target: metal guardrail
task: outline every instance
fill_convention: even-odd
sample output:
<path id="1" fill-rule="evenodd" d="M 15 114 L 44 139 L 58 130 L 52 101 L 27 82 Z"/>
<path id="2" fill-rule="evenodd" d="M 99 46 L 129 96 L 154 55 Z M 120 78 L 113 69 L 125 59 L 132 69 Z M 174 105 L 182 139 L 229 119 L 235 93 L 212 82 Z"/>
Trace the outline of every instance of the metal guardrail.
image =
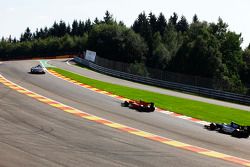
<path id="1" fill-rule="evenodd" d="M 180 91 L 181 91 L 198 94 L 201 95 L 214 98 L 228 101 L 232 101 L 240 103 L 249 105 L 250 103 L 250 96 L 249 96 L 238 94 L 211 89 L 199 87 L 188 85 L 177 83 L 160 80 L 147 77 L 140 76 L 127 73 L 114 70 L 103 67 L 95 64 L 84 59 L 78 57 L 74 57 L 74 61 L 101 73 L 124 79 L 142 83 L 156 86 L 170 89 L 174 89 Z"/>

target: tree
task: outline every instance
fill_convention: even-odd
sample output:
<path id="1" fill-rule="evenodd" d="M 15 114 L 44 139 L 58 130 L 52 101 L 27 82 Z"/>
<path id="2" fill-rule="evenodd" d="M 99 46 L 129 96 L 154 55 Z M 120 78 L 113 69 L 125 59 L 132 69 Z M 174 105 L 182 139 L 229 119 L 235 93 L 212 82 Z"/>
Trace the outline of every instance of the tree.
<path id="1" fill-rule="evenodd" d="M 13 42 L 14 44 L 18 42 L 17 41 L 16 37 L 14 37 Z"/>
<path id="2" fill-rule="evenodd" d="M 129 64 L 128 71 L 129 73 L 133 74 L 147 77 L 149 74 L 146 67 L 144 63 L 140 63 L 137 62 Z"/>
<path id="3" fill-rule="evenodd" d="M 42 30 L 41 33 L 42 39 L 47 38 L 49 35 L 49 31 L 47 27 L 45 27 L 42 33 Z"/>
<path id="4" fill-rule="evenodd" d="M 120 20 L 118 24 L 121 26 L 125 26 L 124 22 L 121 21 Z"/>
<path id="5" fill-rule="evenodd" d="M 155 15 L 151 12 L 149 14 L 149 22 L 152 34 L 155 34 L 153 33 L 157 32 L 157 19 Z"/>
<path id="6" fill-rule="evenodd" d="M 192 23 L 198 23 L 199 21 L 198 16 L 195 14 L 193 17 Z"/>
<path id="7" fill-rule="evenodd" d="M 109 24 L 113 24 L 114 22 L 113 16 L 108 12 L 110 11 L 106 11 L 105 14 L 104 18 L 102 19 L 104 19 L 104 23 Z"/>
<path id="8" fill-rule="evenodd" d="M 71 32 L 71 27 L 69 23 L 66 28 L 66 34 L 70 34 Z"/>
<path id="9" fill-rule="evenodd" d="M 145 12 L 141 13 L 140 13 L 137 19 L 134 23 L 132 27 L 132 28 L 135 32 L 140 34 L 147 42 L 149 38 L 149 37 L 152 34 L 150 28 L 150 24 L 145 13 Z"/>
<path id="10" fill-rule="evenodd" d="M 21 42 L 26 41 L 31 41 L 32 39 L 32 35 L 31 31 L 29 27 L 28 26 L 24 33 L 23 35 L 22 33 L 20 40 Z"/>
<path id="11" fill-rule="evenodd" d="M 98 18 L 96 17 L 94 21 L 94 24 L 100 24 L 100 22 Z"/>
<path id="12" fill-rule="evenodd" d="M 161 13 L 160 13 L 158 17 L 156 25 L 157 27 L 157 31 L 155 32 L 159 31 L 162 37 L 163 35 L 167 25 L 167 22 L 164 15 Z"/>
<path id="13" fill-rule="evenodd" d="M 211 23 L 209 27 L 212 34 L 214 34 L 217 38 L 218 39 L 222 42 L 224 40 L 225 36 L 225 35 L 227 32 L 228 25 L 225 23 L 223 21 L 220 17 L 218 20 L 218 23 L 217 24 L 213 23 Z"/>
<path id="14" fill-rule="evenodd" d="M 73 37 L 70 37 L 67 33 L 65 36 L 61 38 L 61 47 L 64 52 L 64 53 L 71 54 L 73 53 L 76 46 L 75 47 L 75 42 Z"/>
<path id="15" fill-rule="evenodd" d="M 211 33 L 215 35 L 215 36 L 219 42 L 219 49 L 222 55 L 222 56 L 221 60 L 224 66 L 224 71 L 222 74 L 223 78 L 225 78 L 225 85 L 223 89 L 226 90 L 236 92 L 241 92 L 241 93 L 245 91 L 243 86 L 240 80 L 240 75 L 239 75 L 244 67 L 243 57 L 242 54 L 243 52 L 241 46 L 240 46 L 242 42 L 241 34 L 237 34 L 233 32 L 228 31 L 228 25 L 220 18 L 219 17 L 217 24 L 212 23 L 209 28 L 210 28 Z"/>
<path id="16" fill-rule="evenodd" d="M 185 17 L 183 15 L 180 20 L 177 24 L 176 27 L 177 31 L 186 32 L 188 30 L 189 26 L 187 21 Z"/>
<path id="17" fill-rule="evenodd" d="M 221 44 L 220 50 L 222 54 L 222 62 L 225 63 L 228 68 L 229 72 L 229 75 L 237 75 L 243 63 L 242 56 L 242 50 L 240 46 L 242 42 L 241 34 L 237 34 L 229 31 L 225 34 L 223 42 Z"/>
<path id="18" fill-rule="evenodd" d="M 34 34 L 33 32 L 33 37 L 34 39 L 38 39 L 41 38 L 40 33 L 38 29 L 38 27 L 35 32 Z"/>
<path id="19" fill-rule="evenodd" d="M 95 25 L 91 32 L 90 32 L 88 40 L 88 48 L 92 50 L 96 51 L 99 56 L 112 60 L 127 62 L 132 63 L 136 61 L 138 62 L 142 62 L 147 51 L 147 49 L 146 45 L 140 36 L 124 26 L 123 26 L 116 24 L 102 24 L 98 25 Z"/>
<path id="20" fill-rule="evenodd" d="M 92 22 L 88 19 L 85 24 L 83 21 L 79 21 L 77 33 L 77 36 L 82 36 L 87 32 L 89 32 L 92 27 L 91 23 Z"/>
<path id="21" fill-rule="evenodd" d="M 7 41 L 10 43 L 12 43 L 13 39 L 12 41 L 12 38 L 10 34 L 9 37 Z"/>
<path id="22" fill-rule="evenodd" d="M 78 54 L 82 54 L 82 53 L 87 47 L 88 37 L 87 33 L 85 33 L 81 36 L 75 37 L 75 47 L 76 47 L 74 51 L 74 52 Z"/>
<path id="23" fill-rule="evenodd" d="M 169 55 L 171 58 L 171 59 L 176 56 L 176 55 L 183 43 L 183 38 L 182 34 L 177 32 L 175 28 L 171 23 L 170 25 L 168 25 L 163 35 L 163 42 L 165 46 L 169 53 Z"/>
<path id="24" fill-rule="evenodd" d="M 58 27 L 58 34 L 57 35 L 58 37 L 62 37 L 67 34 L 67 27 L 65 22 L 61 20 Z"/>
<path id="25" fill-rule="evenodd" d="M 191 24 L 190 28 L 185 37 L 184 35 L 184 39 L 183 43 L 177 52 L 171 63 L 171 70 L 182 73 L 201 76 L 206 77 L 214 77 L 217 73 L 221 73 L 221 55 L 219 51 L 218 45 L 219 41 L 215 37 L 209 33 L 208 25 L 205 23 L 199 23 L 195 24 Z"/>
<path id="26" fill-rule="evenodd" d="M 76 20 L 74 20 L 72 24 L 72 26 L 71 35 L 76 36 L 80 34 L 77 32 L 79 32 L 79 28 L 78 21 Z"/>
<path id="27" fill-rule="evenodd" d="M 152 58 L 151 56 L 148 60 L 148 64 L 151 68 L 152 67 L 160 69 L 164 69 L 164 70 L 169 68 L 169 64 L 171 61 L 175 56 L 182 44 L 182 39 L 181 34 L 177 32 L 172 24 L 170 24 L 166 30 L 164 32 L 163 36 L 158 32 L 154 34 L 153 39 L 153 47 Z"/>
<path id="28" fill-rule="evenodd" d="M 149 60 L 151 55 L 152 55 L 153 48 L 152 50 L 152 43 L 153 37 L 151 27 L 148 19 L 145 13 L 145 12 L 141 13 L 140 13 L 137 19 L 134 23 L 132 27 L 132 28 L 135 32 L 140 34 L 144 39 L 147 42 L 148 48 L 147 60 L 149 57 Z"/>
<path id="29" fill-rule="evenodd" d="M 92 28 L 92 23 L 90 19 L 87 19 L 85 23 L 84 29 L 84 33 L 85 32 L 89 33 Z M 83 22 L 82 25 L 84 25 Z"/>
<path id="30" fill-rule="evenodd" d="M 249 87 L 250 85 L 250 47 L 249 47 L 245 49 L 243 53 L 243 59 L 244 65 L 242 70 L 241 71 L 241 77 L 242 81 L 246 84 L 248 84 Z M 250 91 L 249 92 L 250 94 Z"/>
<path id="31" fill-rule="evenodd" d="M 176 26 L 178 19 L 178 15 L 174 12 L 172 16 L 171 16 L 169 20 L 169 24 L 171 24 L 175 26 Z"/>
<path id="32" fill-rule="evenodd" d="M 168 64 L 171 59 L 171 55 L 170 57 L 169 52 L 166 48 L 162 41 L 161 36 L 159 32 L 158 32 L 154 34 L 153 39 L 153 51 L 152 56 L 150 62 L 151 63 L 147 63 L 152 67 L 160 69 L 164 69 L 166 68 Z"/>

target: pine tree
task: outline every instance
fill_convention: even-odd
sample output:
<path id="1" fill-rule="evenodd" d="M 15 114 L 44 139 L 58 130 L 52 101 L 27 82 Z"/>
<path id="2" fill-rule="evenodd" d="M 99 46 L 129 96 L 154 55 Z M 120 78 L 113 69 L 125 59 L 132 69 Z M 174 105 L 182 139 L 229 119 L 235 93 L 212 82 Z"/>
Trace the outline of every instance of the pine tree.
<path id="1" fill-rule="evenodd" d="M 178 16 L 174 11 L 173 16 L 171 16 L 169 20 L 169 24 L 173 24 L 172 25 L 176 26 L 178 20 Z"/>
<path id="2" fill-rule="evenodd" d="M 58 31 L 58 37 L 63 37 L 67 32 L 67 27 L 65 22 L 61 20 L 59 24 Z"/>
<path id="3" fill-rule="evenodd" d="M 159 32 L 158 32 L 153 35 L 153 50 L 151 58 L 150 56 L 151 61 L 148 64 L 152 67 L 160 69 L 165 69 L 168 64 L 168 63 L 170 60 L 169 52 L 168 51 L 164 45 L 162 41 L 162 40 L 161 36 Z"/>
<path id="4" fill-rule="evenodd" d="M 79 27 L 78 22 L 77 20 L 74 20 L 72 24 L 72 26 L 71 35 L 75 36 L 78 35 L 78 31 Z"/>
<path id="5" fill-rule="evenodd" d="M 71 33 L 71 27 L 69 23 L 66 28 L 66 33 L 69 34 Z"/>
<path id="6" fill-rule="evenodd" d="M 50 29 L 49 30 L 49 36 L 58 37 L 59 35 L 59 26 L 56 21 L 55 23 L 54 21 L 54 23 Z"/>
<path id="7" fill-rule="evenodd" d="M 146 15 L 144 11 L 143 13 L 139 14 L 138 18 L 137 19 L 134 23 L 132 27 L 132 28 L 135 32 L 140 34 L 143 38 L 147 40 L 149 33 L 151 34 L 150 29 L 150 25 Z"/>
<path id="8" fill-rule="evenodd" d="M 167 22 L 165 17 L 161 12 L 157 20 L 157 31 L 159 31 L 161 35 L 162 37 L 163 35 L 167 25 Z"/>
<path id="9" fill-rule="evenodd" d="M 40 37 L 40 33 L 38 29 L 38 27 L 35 32 L 33 34 L 33 38 L 35 39 L 39 39 Z"/>
<path id="10" fill-rule="evenodd" d="M 49 31 L 47 27 L 45 27 L 43 31 L 42 29 L 41 31 L 42 36 L 41 34 L 42 38 L 47 38 L 49 35 Z"/>
<path id="11" fill-rule="evenodd" d="M 126 26 L 125 25 L 123 21 L 119 21 L 119 23 L 118 24 L 122 26 Z"/>
<path id="12" fill-rule="evenodd" d="M 198 23 L 199 21 L 198 16 L 195 14 L 193 17 L 193 21 L 191 22 L 195 23 Z"/>
<path id="13" fill-rule="evenodd" d="M 149 14 L 149 22 L 152 34 L 155 34 L 153 33 L 157 32 L 157 19 L 155 15 L 151 12 Z"/>
<path id="14" fill-rule="evenodd" d="M 31 31 L 29 27 L 28 26 L 24 33 L 23 35 L 22 33 L 20 40 L 21 42 L 26 41 L 31 41 L 32 39 L 32 35 Z"/>
<path id="15" fill-rule="evenodd" d="M 9 35 L 8 42 L 11 43 L 12 43 L 12 39 L 11 35 Z"/>
<path id="16" fill-rule="evenodd" d="M 94 22 L 96 25 L 100 24 L 100 22 L 98 18 L 96 17 L 94 21 Z"/>
<path id="17" fill-rule="evenodd" d="M 113 16 L 108 12 L 110 11 L 106 11 L 105 14 L 104 19 L 104 23 L 109 24 L 115 23 L 114 22 Z"/>
<path id="18" fill-rule="evenodd" d="M 13 43 L 17 43 L 17 41 L 16 37 L 14 37 L 13 42 Z"/>
<path id="19" fill-rule="evenodd" d="M 180 20 L 177 24 L 176 27 L 177 31 L 186 32 L 188 30 L 189 26 L 189 25 L 185 17 L 183 15 Z"/>
<path id="20" fill-rule="evenodd" d="M 85 29 L 85 25 L 83 21 L 79 21 L 77 34 L 78 36 L 82 36 L 86 31 Z M 90 21 L 90 19 L 86 25 L 86 26 L 90 26 L 89 25 L 91 26 L 91 22 Z M 91 27 L 90 27 L 90 28 L 91 28 Z"/>
<path id="21" fill-rule="evenodd" d="M 85 21 L 84 32 L 85 32 L 89 33 L 92 27 L 92 24 L 90 19 L 87 19 L 86 23 Z"/>

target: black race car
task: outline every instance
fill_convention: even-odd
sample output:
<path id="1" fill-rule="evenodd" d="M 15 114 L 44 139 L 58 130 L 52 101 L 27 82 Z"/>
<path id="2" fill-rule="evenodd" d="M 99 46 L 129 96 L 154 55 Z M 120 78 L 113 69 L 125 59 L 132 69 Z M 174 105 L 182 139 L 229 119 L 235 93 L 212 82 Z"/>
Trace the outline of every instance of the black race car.
<path id="1" fill-rule="evenodd" d="M 140 112 L 153 112 L 155 109 L 154 103 L 152 102 L 146 102 L 141 100 L 139 101 L 126 101 L 121 104 L 121 105 L 125 107 L 129 107 L 130 109 L 134 109 Z"/>
<path id="2" fill-rule="evenodd" d="M 45 71 L 43 67 L 39 64 L 39 65 L 36 66 L 31 68 L 30 73 L 35 74 L 45 74 Z"/>
<path id="3" fill-rule="evenodd" d="M 211 123 L 208 125 L 204 125 L 204 129 L 205 128 L 209 130 L 213 130 L 217 131 L 221 133 L 232 135 L 233 137 L 244 138 L 248 138 L 250 134 L 250 126 L 244 126 L 237 124 L 233 122 L 229 123 L 231 124 L 221 123 Z"/>

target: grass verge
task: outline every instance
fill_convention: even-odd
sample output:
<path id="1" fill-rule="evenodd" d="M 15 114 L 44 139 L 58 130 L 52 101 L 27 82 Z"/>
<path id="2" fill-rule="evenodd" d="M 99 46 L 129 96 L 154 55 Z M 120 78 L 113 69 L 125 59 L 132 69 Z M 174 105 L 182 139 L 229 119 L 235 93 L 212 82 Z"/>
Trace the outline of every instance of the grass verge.
<path id="1" fill-rule="evenodd" d="M 216 105 L 187 99 L 171 96 L 166 95 L 152 92 L 138 89 L 128 87 L 104 82 L 88 78 L 62 69 L 56 68 L 49 68 L 67 77 L 77 81 L 81 83 L 87 84 L 96 88 L 110 92 L 114 94 L 122 96 L 131 99 L 136 100 L 153 101 L 157 107 L 164 109 L 195 118 L 211 122 L 222 122 L 229 123 L 230 121 L 234 121 L 240 124 L 245 125 L 250 125 L 250 112 L 245 111 Z"/>

